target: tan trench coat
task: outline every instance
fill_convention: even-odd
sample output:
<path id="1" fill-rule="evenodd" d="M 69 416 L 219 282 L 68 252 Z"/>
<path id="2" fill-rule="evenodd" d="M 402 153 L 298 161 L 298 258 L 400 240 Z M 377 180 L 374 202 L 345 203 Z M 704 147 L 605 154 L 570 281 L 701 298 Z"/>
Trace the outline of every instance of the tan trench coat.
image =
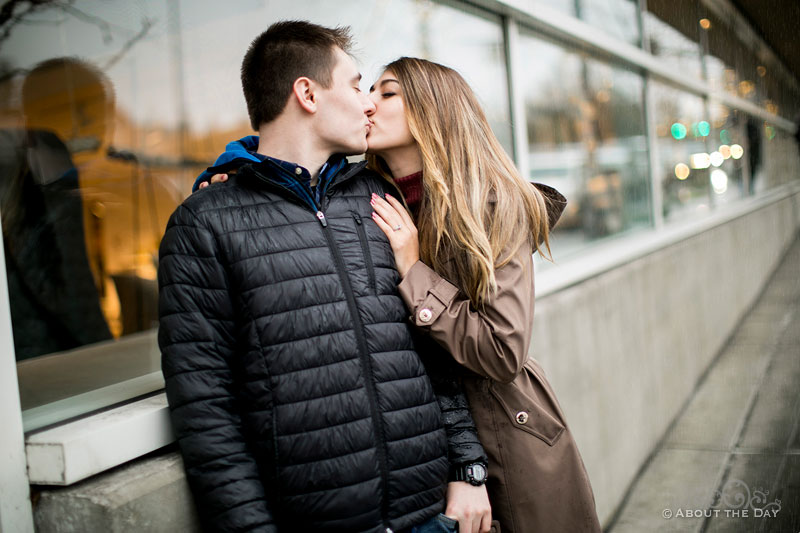
<path id="1" fill-rule="evenodd" d="M 581 458 L 558 401 L 539 363 L 527 357 L 531 338 L 534 303 L 533 261 L 530 247 L 523 247 L 514 259 L 496 272 L 498 291 L 481 312 L 476 311 L 459 289 L 420 261 L 414 265 L 399 286 L 400 293 L 412 314 L 412 322 L 448 350 L 457 361 L 474 373 L 464 379 L 465 390 L 480 438 L 489 458 L 489 478 L 487 484 L 494 520 L 498 521 L 502 532 L 529 533 L 572 533 L 601 531 L 596 512 L 592 489 Z"/>

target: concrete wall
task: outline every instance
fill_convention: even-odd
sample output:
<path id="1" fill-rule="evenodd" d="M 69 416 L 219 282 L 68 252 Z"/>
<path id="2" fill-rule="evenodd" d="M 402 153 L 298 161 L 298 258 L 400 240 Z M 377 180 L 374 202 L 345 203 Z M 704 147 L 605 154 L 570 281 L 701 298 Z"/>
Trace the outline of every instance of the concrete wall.
<path id="1" fill-rule="evenodd" d="M 728 222 L 651 253 L 568 288 L 537 299 L 534 336 L 530 354 L 542 364 L 555 389 L 580 448 L 593 485 L 601 523 L 609 520 L 633 479 L 692 392 L 699 378 L 726 342 L 744 313 L 748 310 L 800 227 L 800 193 L 796 193 Z"/>
<path id="2" fill-rule="evenodd" d="M 183 470 L 183 464 L 178 452 L 172 451 L 141 459 L 68 487 L 33 491 L 35 530 L 40 533 L 184 533 L 199 532 L 200 528 L 195 509 Z"/>
<path id="3" fill-rule="evenodd" d="M 537 304 L 532 355 L 542 363 L 561 401 L 592 480 L 601 521 L 607 522 L 636 474 L 692 392 L 701 375 L 715 357 L 758 294 L 800 226 L 800 191 L 759 207 L 737 218 L 662 247 L 561 290 L 543 290 Z M 110 533 L 133 532 L 198 531 L 196 515 L 177 453 L 172 451 L 145 458 L 67 488 L 37 490 L 34 499 L 37 531 L 46 532 L 101 531 Z"/>

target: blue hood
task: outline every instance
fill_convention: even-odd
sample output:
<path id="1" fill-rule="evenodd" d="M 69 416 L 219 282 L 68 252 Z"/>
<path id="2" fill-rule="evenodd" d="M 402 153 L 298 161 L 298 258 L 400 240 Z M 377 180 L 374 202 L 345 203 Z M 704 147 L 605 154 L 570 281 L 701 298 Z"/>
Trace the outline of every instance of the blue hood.
<path id="1" fill-rule="evenodd" d="M 212 166 L 208 167 L 205 171 L 198 176 L 192 187 L 192 192 L 198 190 L 200 183 L 210 180 L 213 175 L 226 173 L 231 170 L 240 168 L 244 164 L 263 161 L 263 157 L 256 153 L 259 141 L 259 137 L 255 135 L 250 135 L 229 143 L 226 146 L 225 152 L 218 157 Z"/>

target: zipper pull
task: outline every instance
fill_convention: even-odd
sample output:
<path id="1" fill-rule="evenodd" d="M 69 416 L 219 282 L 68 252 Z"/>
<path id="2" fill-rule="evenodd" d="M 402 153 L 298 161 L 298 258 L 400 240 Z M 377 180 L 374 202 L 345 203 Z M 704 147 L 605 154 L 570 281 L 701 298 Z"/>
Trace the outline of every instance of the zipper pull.
<path id="1" fill-rule="evenodd" d="M 362 220 L 359 214 L 355 212 L 353 212 L 352 215 L 355 221 L 358 225 L 362 225 Z"/>
<path id="2" fill-rule="evenodd" d="M 317 211 L 316 216 L 319 220 L 323 228 L 327 227 L 327 221 L 323 212 L 321 211 Z"/>

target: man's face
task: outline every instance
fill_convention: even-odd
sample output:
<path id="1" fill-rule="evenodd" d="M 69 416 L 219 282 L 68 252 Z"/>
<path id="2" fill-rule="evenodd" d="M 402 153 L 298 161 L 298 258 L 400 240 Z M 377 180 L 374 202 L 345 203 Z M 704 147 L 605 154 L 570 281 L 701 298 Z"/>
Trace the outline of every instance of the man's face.
<path id="1" fill-rule="evenodd" d="M 337 60 L 332 73 L 332 86 L 328 89 L 322 89 L 317 92 L 317 105 L 316 130 L 323 145 L 333 153 L 358 154 L 365 152 L 367 147 L 366 137 L 370 126 L 368 115 L 374 111 L 374 105 L 365 93 L 360 90 L 361 75 L 353 59 L 340 49 L 336 47 L 335 52 Z"/>

